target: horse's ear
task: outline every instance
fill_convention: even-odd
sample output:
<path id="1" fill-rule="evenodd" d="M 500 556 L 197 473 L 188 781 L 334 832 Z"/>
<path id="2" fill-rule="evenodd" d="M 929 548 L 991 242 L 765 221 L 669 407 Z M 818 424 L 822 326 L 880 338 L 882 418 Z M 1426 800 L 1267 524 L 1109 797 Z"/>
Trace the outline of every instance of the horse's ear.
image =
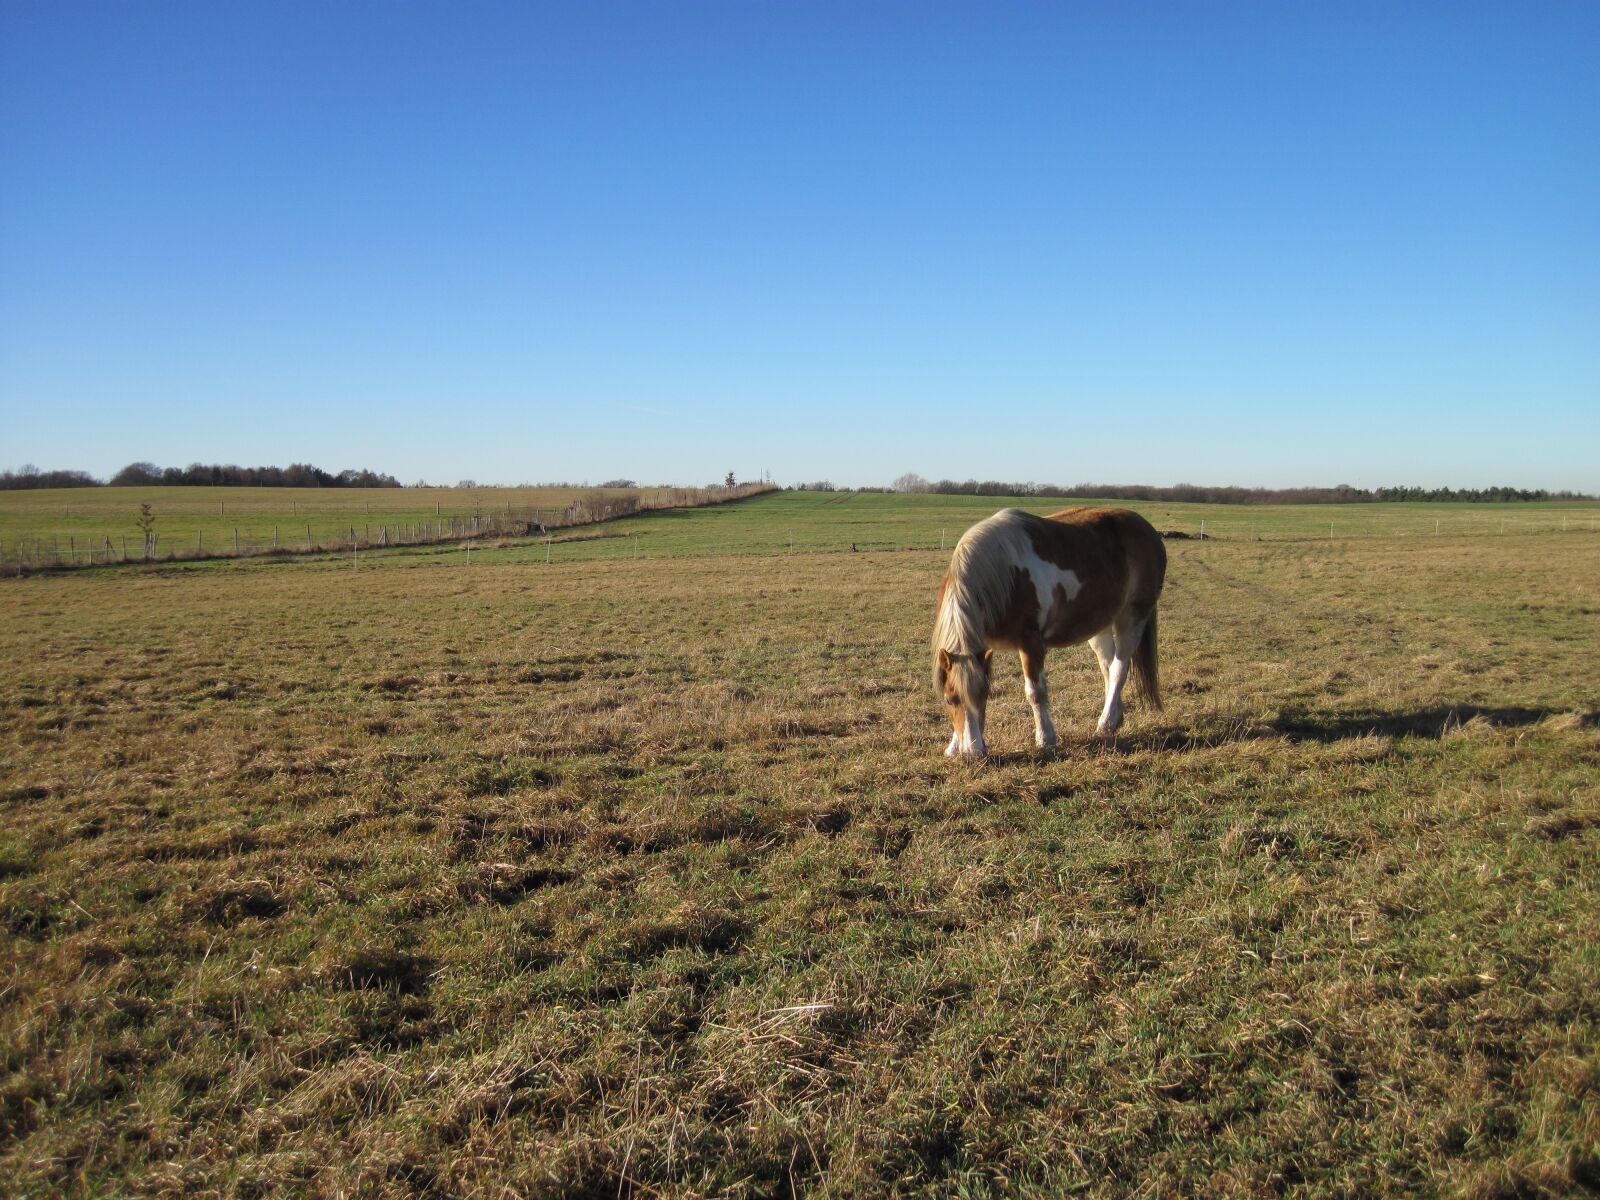
<path id="1" fill-rule="evenodd" d="M 986 667 L 992 659 L 993 655 L 993 648 L 986 648 L 983 656 Z"/>
<path id="2" fill-rule="evenodd" d="M 951 657 L 947 649 L 941 647 L 938 651 L 937 660 L 941 670 L 948 673 L 952 663 Z"/>

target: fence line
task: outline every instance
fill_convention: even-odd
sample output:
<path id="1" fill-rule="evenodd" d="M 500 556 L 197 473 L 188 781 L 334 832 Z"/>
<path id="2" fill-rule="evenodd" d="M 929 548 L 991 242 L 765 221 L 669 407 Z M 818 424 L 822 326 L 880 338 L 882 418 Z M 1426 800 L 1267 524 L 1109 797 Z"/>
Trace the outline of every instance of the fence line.
<path id="1" fill-rule="evenodd" d="M 461 539 L 543 537 L 553 530 L 574 528 L 672 508 L 710 507 L 778 490 L 773 484 L 751 483 L 731 487 L 656 489 L 618 496 L 597 493 L 560 507 L 527 506 L 513 511 L 508 501 L 503 511 L 443 514 L 436 502 L 436 519 L 429 521 L 393 521 L 376 525 L 364 521 L 359 534 L 355 525 L 345 520 L 332 540 L 318 538 L 307 523 L 303 544 L 289 545 L 280 540 L 281 526 L 274 524 L 270 536 L 240 527 L 231 527 L 231 551 L 206 544 L 204 527 L 195 532 L 191 546 L 161 549 L 161 533 L 139 541 L 130 555 L 126 535 L 116 556 L 110 535 L 86 536 L 81 546 L 77 534 L 69 534 L 64 547 L 59 537 L 17 536 L 10 545 L 0 539 L 0 574 L 21 574 L 31 570 L 80 569 L 92 566 L 342 553 L 363 549 L 450 544 Z"/>

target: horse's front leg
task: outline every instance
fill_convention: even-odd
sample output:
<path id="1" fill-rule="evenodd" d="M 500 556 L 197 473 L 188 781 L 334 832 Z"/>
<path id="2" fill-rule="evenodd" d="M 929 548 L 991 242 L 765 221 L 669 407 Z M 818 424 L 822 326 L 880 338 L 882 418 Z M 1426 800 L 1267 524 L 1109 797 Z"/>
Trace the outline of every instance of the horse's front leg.
<path id="1" fill-rule="evenodd" d="M 1032 711 L 1035 727 L 1036 745 L 1041 749 L 1049 750 L 1056 746 L 1057 736 L 1048 710 L 1048 694 L 1044 671 L 1045 647 L 1042 643 L 1018 650 L 1025 679 L 1026 695 Z"/>

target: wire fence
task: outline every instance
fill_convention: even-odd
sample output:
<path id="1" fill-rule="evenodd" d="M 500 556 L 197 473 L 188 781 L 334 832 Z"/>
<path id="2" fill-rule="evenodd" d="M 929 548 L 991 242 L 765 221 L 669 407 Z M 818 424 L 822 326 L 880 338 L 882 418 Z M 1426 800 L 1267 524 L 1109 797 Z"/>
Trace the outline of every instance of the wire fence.
<path id="1" fill-rule="evenodd" d="M 92 567 L 328 554 L 406 546 L 446 545 L 466 540 L 544 537 L 554 531 L 602 523 L 650 511 L 716 506 L 778 489 L 767 483 L 747 483 L 730 487 L 663 489 L 619 495 L 597 493 L 554 508 L 529 507 L 467 514 L 437 514 L 433 520 L 343 521 L 331 529 L 325 521 L 242 525 L 171 536 L 153 528 L 128 534 L 94 533 L 39 536 L 23 534 L 0 540 L 0 574 L 18 575 L 32 571 L 81 569 Z"/>

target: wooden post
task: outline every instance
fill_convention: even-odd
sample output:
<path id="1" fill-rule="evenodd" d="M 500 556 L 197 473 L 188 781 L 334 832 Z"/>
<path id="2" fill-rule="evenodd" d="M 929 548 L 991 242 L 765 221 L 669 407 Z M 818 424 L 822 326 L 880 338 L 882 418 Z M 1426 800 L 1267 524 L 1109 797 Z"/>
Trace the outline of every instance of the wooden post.
<path id="1" fill-rule="evenodd" d="M 309 524 L 306 527 L 306 546 L 308 550 L 312 547 L 312 543 L 311 528 Z"/>
<path id="2" fill-rule="evenodd" d="M 203 530 L 200 530 L 197 534 L 197 553 L 204 554 L 203 539 Z"/>
<path id="3" fill-rule="evenodd" d="M 238 528 L 234 527 L 233 532 L 235 557 L 238 557 L 240 553 L 240 544 Z"/>

